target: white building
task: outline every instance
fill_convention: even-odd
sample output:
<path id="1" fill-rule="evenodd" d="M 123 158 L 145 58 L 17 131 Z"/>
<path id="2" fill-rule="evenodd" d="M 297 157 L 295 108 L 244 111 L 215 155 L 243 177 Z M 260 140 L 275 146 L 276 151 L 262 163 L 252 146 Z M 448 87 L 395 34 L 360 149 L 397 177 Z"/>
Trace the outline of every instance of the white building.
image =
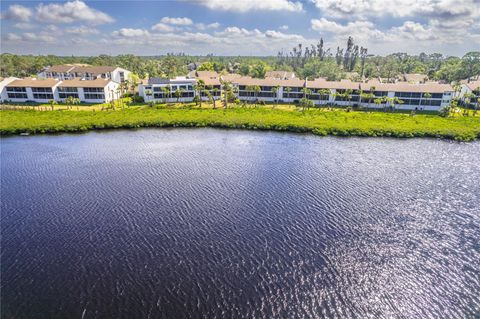
<path id="1" fill-rule="evenodd" d="M 195 79 L 191 79 L 184 77 L 178 77 L 174 79 L 152 78 L 145 81 L 139 85 L 139 95 L 142 96 L 147 103 L 151 101 L 158 102 L 187 102 L 192 101 L 195 95 L 194 88 L 196 81 Z M 181 95 L 178 98 L 175 93 L 176 91 L 180 91 Z"/>
<path id="2" fill-rule="evenodd" d="M 163 103 L 182 102 L 192 102 L 196 94 L 200 95 L 201 99 L 205 101 L 210 99 L 209 94 L 213 99 L 218 100 L 220 99 L 222 94 L 221 87 L 220 77 L 217 73 L 208 71 L 191 72 L 187 77 L 177 77 L 173 79 L 155 78 L 151 78 L 142 82 L 139 86 L 139 95 L 142 96 L 147 103 L 151 101 Z M 177 90 L 181 92 L 179 98 L 176 94 Z M 196 75 L 201 75 L 200 77 L 196 77 Z"/>
<path id="3" fill-rule="evenodd" d="M 128 79 L 131 72 L 122 68 L 113 66 L 96 66 L 67 64 L 65 65 L 57 65 L 46 68 L 46 69 L 38 74 L 38 78 L 55 78 L 60 80 L 64 80 L 78 78 L 82 78 L 90 80 L 101 78 L 106 79 L 110 79 L 116 82 L 121 83 Z"/>
<path id="4" fill-rule="evenodd" d="M 5 86 L 15 80 L 19 80 L 19 78 L 13 77 L 8 77 L 6 78 L 0 77 L 0 102 L 2 102 L 7 99 L 7 94 L 5 88 Z"/>
<path id="5" fill-rule="evenodd" d="M 6 102 L 17 102 L 19 103 L 26 102 L 47 103 L 52 100 L 59 101 L 63 101 L 70 96 L 78 98 L 84 103 L 101 103 L 108 102 L 119 97 L 119 83 L 113 81 L 109 79 L 101 79 L 89 80 L 75 79 L 62 81 L 57 79 L 50 78 L 46 79 L 26 78 L 24 79 L 15 79 L 7 84 L 1 92 L 2 100 Z"/>
<path id="6" fill-rule="evenodd" d="M 464 99 L 467 94 L 471 96 L 470 99 L 469 97 L 470 102 L 468 106 L 472 108 L 478 107 L 478 106 L 477 102 L 480 97 L 480 80 L 477 80 L 473 81 L 462 81 L 461 88 L 459 96 L 460 98 Z"/>
<path id="7" fill-rule="evenodd" d="M 287 79 L 275 77 L 269 77 L 261 79 L 235 74 L 219 75 L 214 72 L 203 74 L 199 72 L 192 72 L 188 75 L 193 78 L 178 78 L 173 80 L 163 79 L 152 79 L 140 86 L 139 90 L 146 101 L 173 102 L 177 100 L 174 96 L 175 88 L 175 83 L 181 83 L 185 89 L 184 93 L 179 101 L 186 102 L 192 101 L 195 95 L 199 93 L 194 91 L 194 87 L 203 81 L 207 90 L 217 99 L 221 98 L 222 92 L 222 82 L 230 82 L 235 87 L 236 95 L 240 100 L 253 102 L 255 101 L 297 103 L 305 96 L 317 105 L 347 106 L 348 105 L 375 108 L 394 107 L 398 109 L 414 110 L 437 111 L 450 104 L 454 94 L 454 89 L 450 85 L 433 82 L 417 83 L 402 82 L 392 83 L 382 83 L 378 81 L 362 82 L 354 82 L 350 80 L 328 81 L 323 78 L 307 81 L 292 77 Z M 163 87 L 172 87 L 166 98 Z M 362 98 L 361 93 L 372 94 L 372 98 Z M 207 95 L 200 91 L 203 100 L 207 99 Z M 382 99 L 382 103 L 375 103 L 375 99 Z M 401 100 L 401 103 L 391 101 L 395 100 Z"/>
<path id="8" fill-rule="evenodd" d="M 76 78 L 78 79 L 65 80 L 60 83 L 57 88 L 58 101 L 63 101 L 70 96 L 78 98 L 85 103 L 101 103 L 108 102 L 120 98 L 119 83 L 108 79 L 102 79 L 102 78 L 91 80 L 85 80 Z"/>

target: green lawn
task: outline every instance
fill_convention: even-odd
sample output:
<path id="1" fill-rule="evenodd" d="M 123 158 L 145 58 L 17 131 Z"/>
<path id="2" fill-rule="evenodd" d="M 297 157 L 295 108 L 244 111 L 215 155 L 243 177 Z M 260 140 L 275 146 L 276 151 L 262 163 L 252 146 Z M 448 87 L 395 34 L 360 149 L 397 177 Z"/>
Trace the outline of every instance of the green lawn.
<path id="1" fill-rule="evenodd" d="M 204 127 L 208 126 L 213 127 L 308 132 L 319 135 L 358 136 L 432 137 L 439 137 L 466 141 L 470 141 L 480 137 L 480 117 L 456 117 L 444 118 L 437 115 L 419 115 L 411 116 L 407 114 L 375 112 L 347 112 L 343 110 L 336 110 L 314 109 L 305 111 L 262 108 L 243 108 L 237 107 L 232 109 L 164 108 L 135 107 L 130 109 L 111 111 L 62 111 L 4 110 L 0 111 L 0 135 L 20 134 L 25 132 L 34 133 L 78 132 L 96 129 L 151 127 Z"/>

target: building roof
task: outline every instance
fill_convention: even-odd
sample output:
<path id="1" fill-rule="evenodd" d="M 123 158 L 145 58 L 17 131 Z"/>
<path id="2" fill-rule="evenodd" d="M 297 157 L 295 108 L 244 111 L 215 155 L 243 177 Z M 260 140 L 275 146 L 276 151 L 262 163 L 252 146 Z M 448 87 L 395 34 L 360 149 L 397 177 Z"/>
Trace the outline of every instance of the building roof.
<path id="1" fill-rule="evenodd" d="M 360 88 L 360 82 L 352 82 L 351 80 L 347 80 L 343 79 L 340 81 L 327 81 L 327 80 L 323 78 L 319 78 L 312 81 L 307 81 L 307 86 L 308 88 L 325 89 L 344 89 L 359 90 Z"/>
<path id="2" fill-rule="evenodd" d="M 65 80 L 60 83 L 59 87 L 74 87 L 95 88 L 103 88 L 108 85 L 112 81 L 108 79 L 102 79 L 102 78 L 91 80 L 83 80 L 80 78 L 76 78 L 69 80 Z"/>
<path id="3" fill-rule="evenodd" d="M 293 78 L 286 80 L 281 79 L 272 77 L 264 78 L 265 79 L 258 78 L 254 78 L 247 76 L 241 76 L 239 77 L 234 77 L 228 80 L 235 84 L 240 85 L 246 85 L 244 86 L 250 85 L 269 86 L 273 86 L 296 87 L 304 87 L 305 81 L 297 78 Z"/>
<path id="4" fill-rule="evenodd" d="M 58 81 L 60 80 L 50 78 L 48 79 L 47 79 L 26 78 L 22 79 L 15 80 L 6 85 L 8 87 L 50 87 L 50 88 L 55 86 L 62 81 Z"/>
<path id="5" fill-rule="evenodd" d="M 284 71 L 278 70 L 280 71 L 268 71 L 264 74 L 266 78 L 271 77 L 281 79 L 288 79 L 295 78 L 295 73 L 290 71 Z"/>
<path id="6" fill-rule="evenodd" d="M 195 79 L 198 80 L 203 80 L 206 86 L 207 85 L 220 85 L 220 78 L 203 77 L 199 77 Z"/>
<path id="7" fill-rule="evenodd" d="M 217 72 L 213 71 L 195 71 L 195 77 L 202 78 L 219 78 L 220 76 Z"/>
<path id="8" fill-rule="evenodd" d="M 65 64 L 67 65 L 55 65 L 50 67 L 45 70 L 46 72 L 50 72 L 63 73 L 71 71 L 71 70 L 77 66 L 73 65 Z"/>
<path id="9" fill-rule="evenodd" d="M 473 91 L 474 90 L 478 89 L 480 86 L 480 80 L 475 80 L 477 81 L 472 81 L 468 83 L 465 83 L 465 84 L 469 89 Z"/>
<path id="10" fill-rule="evenodd" d="M 455 92 L 452 86 L 448 84 L 441 84 L 437 82 L 429 82 L 416 84 L 412 83 L 405 82 L 389 83 L 380 83 L 376 81 L 364 83 L 361 84 L 362 90 L 369 90 L 373 86 L 375 87 L 375 91 L 407 92 L 421 93 L 424 92 L 432 93 Z"/>
<path id="11" fill-rule="evenodd" d="M 426 81 L 428 78 L 428 76 L 424 74 L 414 73 L 405 73 L 399 78 L 402 80 L 406 82 L 418 83 L 422 83 Z"/>
<path id="12" fill-rule="evenodd" d="M 63 65 L 56 65 L 49 67 L 51 68 L 46 69 L 46 72 L 69 73 L 84 73 L 101 74 L 111 72 L 118 68 L 119 67 L 113 66 L 100 66 L 78 65 L 72 65 L 67 64 Z"/>
<path id="13" fill-rule="evenodd" d="M 233 82 L 237 79 L 241 77 L 242 77 L 242 75 L 234 73 L 228 73 L 230 74 L 225 74 L 221 76 L 222 80 L 224 81 Z"/>

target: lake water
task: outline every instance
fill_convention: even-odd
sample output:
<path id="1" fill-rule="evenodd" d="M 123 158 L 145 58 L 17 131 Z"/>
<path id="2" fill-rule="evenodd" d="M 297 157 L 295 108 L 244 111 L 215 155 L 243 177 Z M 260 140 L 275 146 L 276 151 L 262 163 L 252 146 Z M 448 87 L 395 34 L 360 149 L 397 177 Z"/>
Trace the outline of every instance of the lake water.
<path id="1" fill-rule="evenodd" d="M 316 318 L 321 317 L 366 318 L 473 318 L 480 315 L 480 143 L 461 143 L 431 139 L 341 138 L 282 133 L 205 129 L 146 129 L 137 131 L 94 132 L 80 135 L 13 137 L 1 139 L 1 318 Z"/>

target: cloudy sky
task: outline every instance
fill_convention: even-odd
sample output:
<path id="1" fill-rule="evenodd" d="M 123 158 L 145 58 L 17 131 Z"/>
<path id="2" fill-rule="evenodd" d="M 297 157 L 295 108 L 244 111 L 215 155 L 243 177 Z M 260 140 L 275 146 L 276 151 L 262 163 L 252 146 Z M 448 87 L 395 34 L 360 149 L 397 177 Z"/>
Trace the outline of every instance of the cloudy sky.
<path id="1" fill-rule="evenodd" d="M 368 47 L 371 54 L 386 54 L 396 52 L 406 52 L 414 54 L 439 52 L 448 55 L 460 55 L 480 48 L 480 0 L 248 0 L 109 1 L 7 1 L 1 0 L 1 52 L 24 54 L 89 55 L 131 53 L 141 55 L 157 55 L 169 52 L 184 52 L 188 54 L 242 55 L 274 55 L 280 50 L 288 50 L 297 43 L 311 44 L 317 42 L 321 36 L 332 49 L 352 35 L 358 44 Z"/>

